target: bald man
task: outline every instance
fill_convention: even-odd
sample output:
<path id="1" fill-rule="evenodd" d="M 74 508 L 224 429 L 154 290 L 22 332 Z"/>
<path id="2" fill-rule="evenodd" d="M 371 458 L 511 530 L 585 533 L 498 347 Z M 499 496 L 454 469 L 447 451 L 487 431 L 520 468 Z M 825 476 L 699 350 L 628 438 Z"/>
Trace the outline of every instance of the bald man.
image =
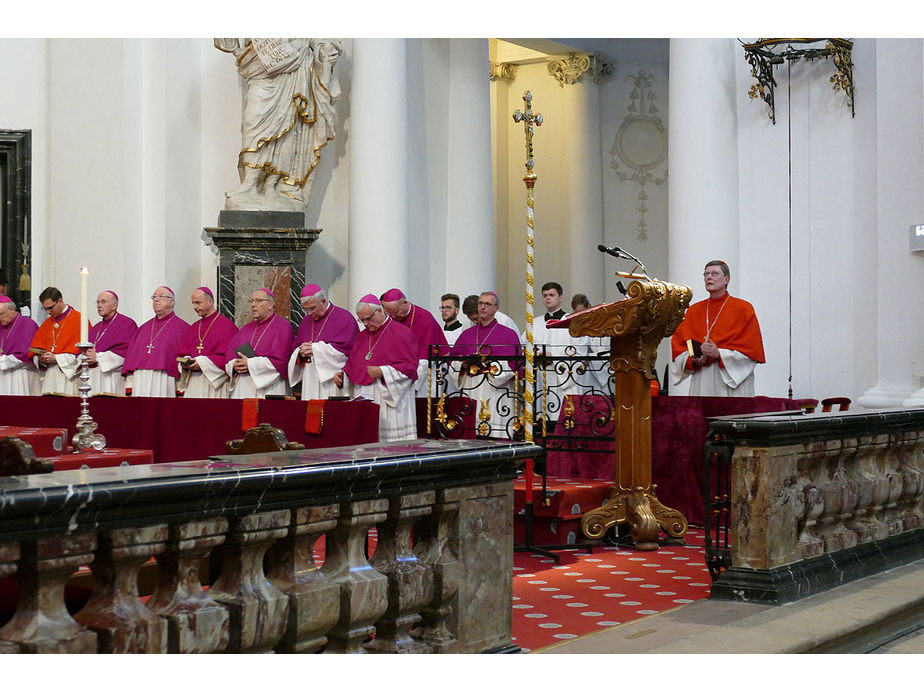
<path id="1" fill-rule="evenodd" d="M 158 286 L 151 297 L 154 317 L 139 327 L 127 350 L 122 374 L 131 378 L 130 386 L 132 396 L 163 397 L 175 397 L 179 372 L 176 356 L 178 345 L 189 325 L 174 312 L 175 294 L 168 286 Z"/>
<path id="2" fill-rule="evenodd" d="M 188 398 L 229 398 L 230 379 L 224 368 L 226 347 L 237 331 L 233 322 L 218 311 L 212 290 L 204 286 L 194 290 L 190 296 L 193 309 L 200 319 L 190 325 L 180 343 L 177 359 L 180 364 L 181 372 L 178 388 Z"/>
<path id="3" fill-rule="evenodd" d="M 97 312 L 101 319 L 89 329 L 88 340 L 95 345 L 87 353 L 91 390 L 91 394 L 104 394 L 123 395 L 125 391 L 125 379 L 122 373 L 122 369 L 128 348 L 137 331 L 137 326 L 134 320 L 118 312 L 119 296 L 113 290 L 105 290 L 97 296 Z"/>

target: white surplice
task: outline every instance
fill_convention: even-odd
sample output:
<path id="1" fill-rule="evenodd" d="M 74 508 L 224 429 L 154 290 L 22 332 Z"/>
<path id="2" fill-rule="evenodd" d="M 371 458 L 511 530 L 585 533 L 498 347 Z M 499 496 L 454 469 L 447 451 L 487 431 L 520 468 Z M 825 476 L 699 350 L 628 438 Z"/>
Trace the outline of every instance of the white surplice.
<path id="1" fill-rule="evenodd" d="M 500 372 L 496 374 L 487 373 L 470 376 L 463 371 L 461 364 L 454 364 L 452 369 L 453 383 L 463 395 L 472 400 L 475 411 L 476 430 L 481 433 L 479 426 L 483 423 L 482 414 L 485 406 L 488 408 L 490 415 L 486 422 L 491 426 L 487 437 L 510 439 L 514 433 L 507 428 L 516 414 L 516 394 L 510 386 L 515 375 L 504 357 L 497 357 L 495 362 L 500 368 Z"/>
<path id="2" fill-rule="evenodd" d="M 555 360 L 559 357 L 572 356 L 576 358 L 586 356 L 590 353 L 590 337 L 572 337 L 566 328 L 547 328 L 544 320 L 540 317 L 533 322 L 533 345 L 545 345 L 545 354 L 552 360 L 546 367 L 536 368 L 537 391 L 541 392 L 546 386 L 553 392 L 548 395 L 552 401 L 564 402 L 565 396 L 581 394 L 586 387 L 585 369 L 590 365 L 579 360 L 571 361 Z M 525 331 L 521 336 L 521 341 L 525 344 Z"/>
<path id="3" fill-rule="evenodd" d="M 41 395 L 41 382 L 38 373 L 33 364 L 21 360 L 11 353 L 0 356 L 0 395 Z"/>
<path id="4" fill-rule="evenodd" d="M 133 371 L 126 381 L 126 388 L 131 387 L 133 397 L 151 397 L 172 398 L 176 396 L 176 379 L 169 375 L 163 370 L 138 369 Z"/>
<path id="5" fill-rule="evenodd" d="M 125 395 L 125 379 L 121 371 L 125 358 L 111 351 L 97 352 L 97 366 L 89 369 L 89 383 L 91 388 L 90 393 L 94 394 L 103 393 L 121 395 Z"/>
<path id="6" fill-rule="evenodd" d="M 326 342 L 313 342 L 311 360 L 302 365 L 298 363 L 298 348 L 294 349 L 289 359 L 288 366 L 289 383 L 293 387 L 301 381 L 301 400 L 318 399 L 326 399 L 333 396 L 350 396 L 350 384 L 349 379 L 345 374 L 343 387 L 338 387 L 333 379 L 334 375 L 342 370 L 347 361 L 348 355 L 341 352 Z"/>
<path id="7" fill-rule="evenodd" d="M 77 356 L 69 353 L 63 353 L 55 355 L 56 363 L 45 368 L 42 378 L 41 394 L 52 393 L 70 395 L 78 395 L 78 381 Z M 35 361 L 38 367 L 38 357 L 36 356 Z"/>
<path id="8" fill-rule="evenodd" d="M 367 385 L 353 384 L 354 397 L 363 397 L 373 401 L 380 405 L 379 420 L 379 441 L 384 442 L 413 439 L 417 438 L 416 406 L 413 383 L 408 377 L 391 366 L 381 365 L 382 377 Z"/>
<path id="9" fill-rule="evenodd" d="M 209 357 L 201 355 L 194 358 L 200 369 L 199 371 L 182 370 L 179 387 L 184 391 L 184 398 L 208 398 L 212 399 L 229 397 L 230 379 L 227 373 L 213 362 Z"/>
<path id="10" fill-rule="evenodd" d="M 248 373 L 244 374 L 235 373 L 233 369 L 234 360 L 229 360 L 224 369 L 231 379 L 230 398 L 234 399 L 255 398 L 263 398 L 269 395 L 290 395 L 290 389 L 288 383 L 276 369 L 271 360 L 264 356 L 255 356 L 247 359 Z"/>
<path id="11" fill-rule="evenodd" d="M 720 367 L 718 362 L 713 362 L 708 366 L 691 371 L 684 368 L 689 356 L 688 352 L 682 352 L 671 362 L 672 385 L 677 385 L 690 376 L 690 396 L 753 397 L 755 390 L 753 373 L 757 362 L 737 351 L 719 348 L 719 353 L 724 367 Z"/>

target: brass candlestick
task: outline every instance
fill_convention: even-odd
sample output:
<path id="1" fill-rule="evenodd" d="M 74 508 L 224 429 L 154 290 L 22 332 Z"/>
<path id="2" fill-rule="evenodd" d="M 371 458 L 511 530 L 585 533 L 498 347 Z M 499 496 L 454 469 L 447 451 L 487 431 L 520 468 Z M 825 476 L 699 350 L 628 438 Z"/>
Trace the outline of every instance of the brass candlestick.
<path id="1" fill-rule="evenodd" d="M 78 387 L 81 399 L 81 413 L 77 420 L 77 432 L 72 439 L 72 445 L 74 452 L 97 451 L 104 450 L 106 446 L 106 440 L 104 436 L 96 432 L 98 426 L 89 413 L 89 393 L 91 389 L 87 351 L 95 346 L 92 342 L 81 342 L 76 345 L 80 351 L 77 357 L 80 383 Z"/>

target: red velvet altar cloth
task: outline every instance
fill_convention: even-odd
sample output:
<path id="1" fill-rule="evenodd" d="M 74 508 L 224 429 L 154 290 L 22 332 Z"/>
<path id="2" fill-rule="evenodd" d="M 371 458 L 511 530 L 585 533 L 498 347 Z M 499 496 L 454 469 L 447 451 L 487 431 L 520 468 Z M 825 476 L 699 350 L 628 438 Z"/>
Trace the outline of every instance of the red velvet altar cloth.
<path id="1" fill-rule="evenodd" d="M 70 449 L 70 439 L 65 428 L 49 428 L 14 426 L 0 425 L 0 438 L 15 437 L 30 445 L 36 457 L 47 458 L 63 454 L 66 449 Z"/>
<path id="2" fill-rule="evenodd" d="M 658 396 L 652 398 L 652 478 L 658 498 L 662 503 L 681 512 L 691 524 L 703 524 L 705 516 L 703 492 L 705 463 L 704 450 L 709 427 L 707 418 L 727 415 L 800 410 L 803 400 L 764 397 L 738 398 L 680 396 Z M 566 477 L 574 479 L 613 479 L 615 458 L 612 427 L 606 437 L 606 427 L 602 426 L 596 428 L 603 438 L 585 443 L 589 452 L 549 451 L 545 468 L 549 477 Z M 582 398 L 575 402 L 573 435 L 588 435 L 593 412 L 603 410 L 602 406 L 581 407 Z M 563 424 L 557 423 L 554 435 L 565 435 Z"/>
<path id="3" fill-rule="evenodd" d="M 90 400 L 90 413 L 111 448 L 152 450 L 154 462 L 160 463 L 202 459 L 226 452 L 225 442 L 243 437 L 242 414 L 245 400 L 182 398 L 113 397 L 95 397 Z M 326 401 L 324 421 L 320 434 L 305 433 L 308 400 L 258 400 L 257 423 L 267 423 L 281 429 L 289 441 L 302 443 L 308 448 L 322 448 L 378 442 L 378 405 L 370 401 Z M 67 444 L 74 434 L 80 410 L 80 397 L 0 396 L 0 425 L 56 427 L 68 430 Z"/>

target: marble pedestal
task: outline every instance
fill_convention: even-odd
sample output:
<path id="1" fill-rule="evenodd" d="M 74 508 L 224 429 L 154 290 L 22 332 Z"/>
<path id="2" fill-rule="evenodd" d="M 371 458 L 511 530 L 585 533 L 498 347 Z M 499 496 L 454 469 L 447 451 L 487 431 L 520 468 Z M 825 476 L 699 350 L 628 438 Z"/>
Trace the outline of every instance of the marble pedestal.
<path id="1" fill-rule="evenodd" d="M 304 229 L 304 214 L 291 212 L 224 210 L 219 214 L 219 227 L 205 227 L 201 239 L 219 258 L 217 282 L 219 311 L 240 326 L 251 320 L 249 300 L 253 291 L 263 287 L 271 289 L 276 297 L 276 313 L 290 321 L 296 330 L 304 315 L 299 298 L 301 290 L 305 283 L 305 268 L 308 249 L 317 239 L 322 230 Z"/>

